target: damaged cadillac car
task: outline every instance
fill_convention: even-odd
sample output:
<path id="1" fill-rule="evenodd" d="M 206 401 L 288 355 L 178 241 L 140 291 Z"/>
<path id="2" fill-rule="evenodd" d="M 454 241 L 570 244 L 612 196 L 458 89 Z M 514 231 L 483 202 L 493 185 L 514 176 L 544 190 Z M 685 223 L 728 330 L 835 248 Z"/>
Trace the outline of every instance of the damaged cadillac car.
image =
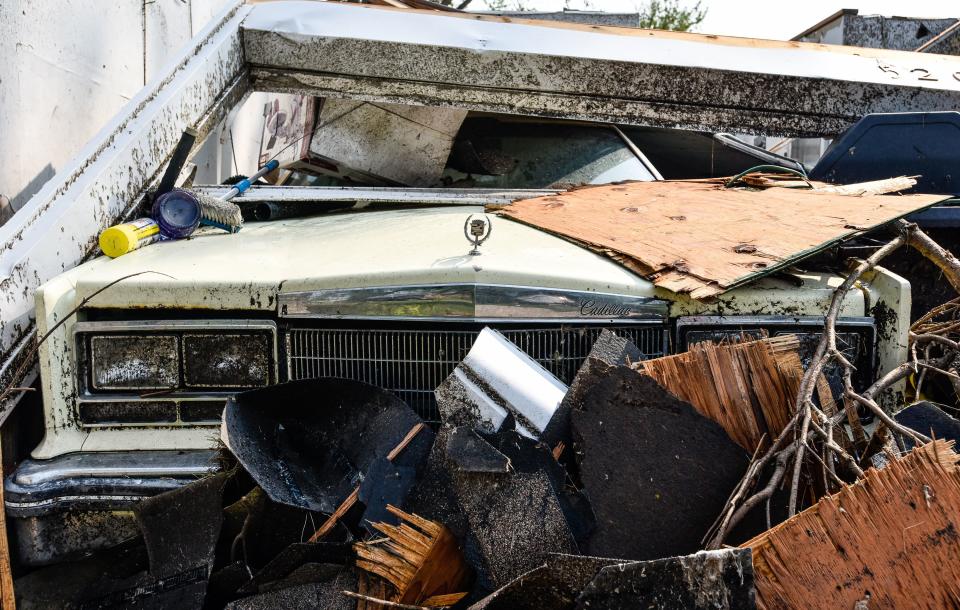
<path id="1" fill-rule="evenodd" d="M 810 352 L 818 340 L 828 306 L 852 259 L 872 254 L 846 241 L 895 218 L 884 213 L 861 225 L 820 210 L 836 230 L 793 250 L 769 257 L 747 239 L 715 247 L 708 225 L 671 234 L 677 241 L 651 252 L 676 271 L 684 268 L 685 248 L 707 257 L 743 253 L 749 278 L 704 297 L 665 282 L 658 269 L 638 267 L 617 254 L 608 233 L 595 243 L 512 219 L 508 212 L 537 197 L 545 210 L 563 210 L 562 197 L 598 190 L 666 185 L 653 199 L 611 207 L 651 233 L 688 221 L 682 209 L 654 224 L 651 200 L 674 206 L 671 190 L 690 178 L 719 192 L 735 176 L 760 166 L 785 171 L 808 189 L 802 164 L 752 147 L 724 132 L 831 138 L 868 112 L 889 112 L 889 100 L 907 100 L 928 110 L 956 106 L 954 78 L 931 79 L 922 89 L 893 78 L 866 48 L 854 54 L 794 42 L 745 46 L 736 40 L 600 28 L 560 27 L 485 16 L 398 10 L 335 2 L 237 2 L 226 7 L 87 147 L 3 227 L 0 260 L 4 305 L 0 309 L 0 382 L 17 368 L 31 373 L 33 336 L 39 337 L 37 392 L 15 392 L 43 402 L 36 440 L 23 425 L 16 432 L 31 454 L 5 473 L 4 502 L 16 556 L 25 567 L 49 564 L 106 548 L 139 535 L 132 510 L 140 500 L 184 485 L 216 469 L 225 403 L 237 394 L 290 381 L 319 378 L 359 380 L 394 393 L 430 424 L 439 420 L 435 391 L 461 362 L 484 327 L 494 328 L 563 383 L 569 384 L 601 332 L 608 329 L 633 342 L 645 359 L 685 351 L 692 343 L 795 333 Z M 152 214 L 153 192 L 178 155 L 177 139 L 189 127 L 199 140 L 171 178 L 200 197 L 222 198 L 276 160 L 281 168 L 233 199 L 246 222 L 239 232 L 203 226 L 188 237 L 155 241 L 111 259 L 97 250 L 98 235 L 112 225 Z M 912 289 L 903 278 L 878 266 L 863 275 L 843 299 L 836 337 L 861 387 L 906 360 Z M 760 233 L 773 233 L 775 221 L 753 222 L 766 208 L 781 209 L 788 189 L 778 184 L 779 200 L 753 189 L 758 205 L 737 216 Z M 903 401 L 896 389 L 879 398 L 889 407 Z M 794 228 L 805 229 L 806 209 L 798 208 Z M 716 210 L 717 200 L 700 198 L 701 209 Z M 10 387 L 31 385 L 24 373 Z M 11 408 L 0 399 L 0 421 Z"/>
<path id="2" fill-rule="evenodd" d="M 427 108 L 371 107 L 363 120 L 334 131 L 316 130 L 308 154 L 287 159 L 285 185 L 255 187 L 239 201 L 247 213 L 280 219 L 248 223 L 236 234 L 204 229 L 188 239 L 158 242 L 115 259 L 100 256 L 45 283 L 36 295 L 38 331 L 50 334 L 40 351 L 45 430 L 42 442 L 5 482 L 6 509 L 16 533 L 16 551 L 24 564 L 41 565 L 111 545 L 137 534 L 130 507 L 140 499 L 178 487 L 211 470 L 225 399 L 237 393 L 297 379 L 336 377 L 360 380 L 394 392 L 428 421 L 438 420 L 433 390 L 456 368 L 483 327 L 495 328 L 564 382 L 569 383 L 603 328 L 632 340 L 647 358 L 683 351 L 693 342 L 790 333 L 816 341 L 833 289 L 841 283 L 842 263 L 792 267 L 704 301 L 664 289 L 609 258 L 555 235 L 488 213 L 484 205 L 550 193 L 573 185 L 659 180 L 659 172 L 625 131 L 613 126 L 561 121 L 539 121 Z M 905 356 L 911 287 L 899 277 L 878 267 L 845 299 L 838 335 L 863 384 Z M 310 100 L 318 116 L 356 102 Z M 261 149 L 268 156 L 284 143 L 266 131 Z M 417 116 L 386 127 L 372 119 L 388 111 L 393 118 Z M 223 193 L 224 187 L 205 187 L 210 194 Z"/>

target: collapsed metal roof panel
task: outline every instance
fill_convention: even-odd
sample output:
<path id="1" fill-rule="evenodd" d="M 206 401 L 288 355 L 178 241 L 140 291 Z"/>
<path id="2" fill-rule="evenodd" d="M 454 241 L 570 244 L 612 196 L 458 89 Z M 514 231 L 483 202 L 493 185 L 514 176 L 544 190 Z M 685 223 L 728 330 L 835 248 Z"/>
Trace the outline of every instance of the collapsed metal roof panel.
<path id="1" fill-rule="evenodd" d="M 609 27 L 529 21 L 456 13 L 393 9 L 328 2 L 289 1 L 256 5 L 243 24 L 245 53 L 255 88 L 358 98 L 374 101 L 457 106 L 475 110 L 717 131 L 722 130 L 796 136 L 835 135 L 869 112 L 952 109 L 960 103 L 960 59 L 882 50 Z"/>

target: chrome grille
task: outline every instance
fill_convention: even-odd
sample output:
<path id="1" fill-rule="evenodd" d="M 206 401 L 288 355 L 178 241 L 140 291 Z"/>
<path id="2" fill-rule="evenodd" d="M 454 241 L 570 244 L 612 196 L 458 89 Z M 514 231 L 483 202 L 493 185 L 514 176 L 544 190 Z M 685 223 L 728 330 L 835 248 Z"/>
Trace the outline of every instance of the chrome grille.
<path id="1" fill-rule="evenodd" d="M 480 329 L 470 330 L 404 329 L 311 329 L 298 328 L 289 330 L 287 337 L 288 377 L 292 380 L 326 377 L 342 377 L 362 381 L 391 390 L 428 421 L 436 421 L 437 413 L 433 391 L 454 369 L 470 349 Z M 502 327 L 499 331 L 561 380 L 569 384 L 604 326 L 558 326 L 546 328 L 528 328 Z M 667 336 L 665 327 L 648 325 L 606 327 L 636 344 L 647 358 L 664 356 Z"/>

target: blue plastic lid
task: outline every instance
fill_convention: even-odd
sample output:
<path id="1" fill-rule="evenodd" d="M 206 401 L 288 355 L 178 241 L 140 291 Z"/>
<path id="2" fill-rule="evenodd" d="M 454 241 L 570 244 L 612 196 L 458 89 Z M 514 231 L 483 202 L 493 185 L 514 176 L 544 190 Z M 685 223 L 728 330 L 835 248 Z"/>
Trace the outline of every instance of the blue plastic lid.
<path id="1" fill-rule="evenodd" d="M 175 189 L 156 198 L 152 210 L 152 217 L 157 223 L 163 236 L 172 239 L 178 239 L 187 237 L 195 231 L 201 221 L 201 207 L 199 201 L 191 192 L 181 189 Z"/>

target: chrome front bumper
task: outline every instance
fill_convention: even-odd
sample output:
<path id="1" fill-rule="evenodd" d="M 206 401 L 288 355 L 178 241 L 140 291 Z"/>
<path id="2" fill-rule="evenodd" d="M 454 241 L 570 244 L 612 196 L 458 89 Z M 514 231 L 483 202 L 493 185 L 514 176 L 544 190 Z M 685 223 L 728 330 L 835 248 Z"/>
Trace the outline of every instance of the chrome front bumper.
<path id="1" fill-rule="evenodd" d="M 139 535 L 131 508 L 139 500 L 175 489 L 216 470 L 213 451 L 132 451 L 122 452 L 75 453 L 48 460 L 27 460 L 4 481 L 5 509 L 16 538 L 16 548 L 20 561 L 27 565 L 41 565 L 67 559 L 111 546 Z"/>

